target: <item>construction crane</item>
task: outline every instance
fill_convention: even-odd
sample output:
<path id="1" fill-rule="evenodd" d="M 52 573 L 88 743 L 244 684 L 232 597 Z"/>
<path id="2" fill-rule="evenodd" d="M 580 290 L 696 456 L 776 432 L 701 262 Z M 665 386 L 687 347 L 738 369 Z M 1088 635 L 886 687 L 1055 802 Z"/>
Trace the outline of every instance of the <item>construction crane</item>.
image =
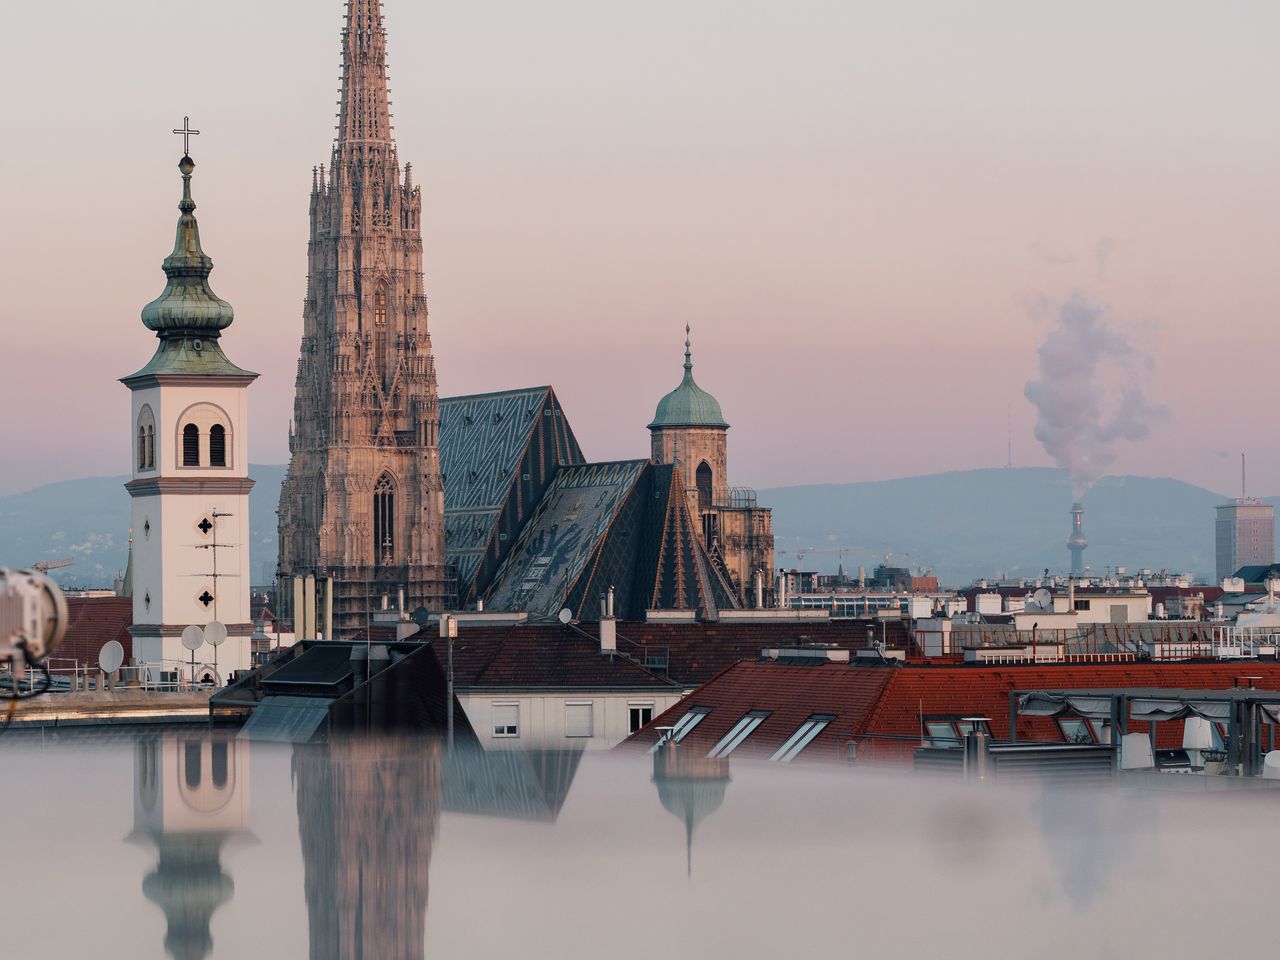
<path id="1" fill-rule="evenodd" d="M 75 561 L 69 558 L 65 559 L 49 560 L 36 562 L 30 565 L 30 569 L 46 574 L 52 570 L 64 568 L 74 565 Z"/>

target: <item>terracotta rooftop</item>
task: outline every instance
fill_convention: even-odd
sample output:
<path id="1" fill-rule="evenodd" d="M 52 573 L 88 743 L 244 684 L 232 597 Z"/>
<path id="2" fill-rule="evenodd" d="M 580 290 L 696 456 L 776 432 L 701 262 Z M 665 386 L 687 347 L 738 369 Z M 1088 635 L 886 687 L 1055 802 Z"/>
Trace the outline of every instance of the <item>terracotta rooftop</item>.
<path id="1" fill-rule="evenodd" d="M 661 727 L 672 727 L 695 706 L 710 710 L 680 743 L 702 755 L 714 748 L 750 711 L 770 712 L 733 753 L 733 757 L 770 756 L 812 715 L 834 717 L 797 759 L 843 760 L 849 740 L 858 740 L 858 756 L 909 759 L 924 735 L 925 721 L 955 721 L 967 716 L 986 716 L 994 739 L 1009 739 L 1009 697 L 1012 690 L 1127 688 L 1197 689 L 1231 689 L 1242 676 L 1258 677 L 1258 689 L 1280 690 L 1280 664 L 1207 662 L 1011 665 L 907 665 L 898 667 L 822 662 L 809 666 L 760 661 L 739 663 L 705 684 L 625 742 L 620 748 L 652 746 Z M 1019 717 L 1017 739 L 1062 742 L 1063 734 L 1055 718 Z M 1181 746 L 1181 720 L 1157 724 L 1157 744 L 1160 748 Z M 1146 732 L 1146 723 L 1133 722 L 1130 732 Z"/>
<path id="2" fill-rule="evenodd" d="M 56 662 L 60 660 L 74 660 L 83 665 L 97 666 L 100 650 L 111 640 L 119 641 L 124 648 L 126 659 L 130 656 L 133 642 L 128 629 L 133 624 L 133 600 L 127 597 L 73 597 L 67 599 L 69 619 L 66 637 L 52 655 L 53 667 L 67 666 Z"/>

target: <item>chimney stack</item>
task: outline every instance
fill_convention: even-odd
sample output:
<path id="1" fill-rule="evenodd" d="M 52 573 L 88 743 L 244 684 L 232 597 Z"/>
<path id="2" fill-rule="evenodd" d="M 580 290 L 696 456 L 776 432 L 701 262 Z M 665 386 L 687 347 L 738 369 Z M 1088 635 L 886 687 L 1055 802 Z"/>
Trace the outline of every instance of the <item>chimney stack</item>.
<path id="1" fill-rule="evenodd" d="M 617 652 L 617 645 L 616 620 L 614 616 L 614 589 L 611 585 L 605 593 L 600 595 L 601 615 L 599 627 L 600 631 L 600 645 L 602 654 L 612 654 Z"/>
<path id="2" fill-rule="evenodd" d="M 1084 572 L 1084 562 L 1083 558 L 1088 542 L 1082 531 L 1082 524 L 1083 506 L 1078 502 L 1074 502 L 1071 508 L 1071 512 L 1073 519 L 1071 533 L 1067 541 L 1067 545 L 1071 558 L 1071 565 L 1070 570 L 1072 578 L 1083 576 Z"/>

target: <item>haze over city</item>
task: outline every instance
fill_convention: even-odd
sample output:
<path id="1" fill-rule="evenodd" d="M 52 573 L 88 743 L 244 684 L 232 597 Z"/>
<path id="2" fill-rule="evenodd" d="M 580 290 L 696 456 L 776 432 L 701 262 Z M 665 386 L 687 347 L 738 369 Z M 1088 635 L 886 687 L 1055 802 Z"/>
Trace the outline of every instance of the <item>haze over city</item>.
<path id="1" fill-rule="evenodd" d="M 421 183 L 431 327 L 443 396 L 549 381 L 570 410 L 581 445 L 597 460 L 644 455 L 654 401 L 678 381 L 685 324 L 691 324 L 699 381 L 718 396 L 734 429 L 733 475 L 756 486 L 869 479 L 1004 464 L 1010 432 L 1016 465 L 1050 465 L 1025 387 L 1040 376 L 1037 353 L 1062 305 L 1078 295 L 1131 347 L 1146 406 L 1163 412 L 1115 448 L 1105 472 L 1173 476 L 1225 492 L 1237 488 L 1238 450 L 1249 449 L 1251 489 L 1280 491 L 1280 450 L 1257 442 L 1258 411 L 1270 410 L 1271 354 L 1237 346 L 1266 336 L 1277 314 L 1280 136 L 1270 99 L 1280 80 L 1272 48 L 1280 11 L 1267 3 L 918 4 L 704 2 L 685 4 L 566 3 L 393 4 L 386 10 L 398 153 Z M 305 282 L 306 200 L 312 166 L 328 160 L 340 12 L 293 0 L 187 5 L 137 1 L 124 8 L 73 0 L 8 10 L 2 74 L 9 89 L 6 212 L 0 260 L 9 395 L 22 401 L 0 428 L 9 463 L 0 493 L 65 478 L 127 471 L 127 392 L 116 383 L 153 345 L 137 311 L 157 294 L 174 215 L 175 125 L 192 116 L 203 245 L 216 264 L 210 283 L 236 310 L 236 356 L 263 377 L 254 388 L 250 458 L 284 463 Z"/>

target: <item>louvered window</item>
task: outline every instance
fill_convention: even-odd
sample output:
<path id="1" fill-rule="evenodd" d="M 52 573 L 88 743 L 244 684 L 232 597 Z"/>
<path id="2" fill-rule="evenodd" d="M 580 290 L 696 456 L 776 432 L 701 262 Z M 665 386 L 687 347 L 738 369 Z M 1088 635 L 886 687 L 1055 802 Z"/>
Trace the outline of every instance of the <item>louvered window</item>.
<path id="1" fill-rule="evenodd" d="M 514 737 L 519 737 L 519 702 L 493 702 L 492 707 L 493 737 L 497 738 Z"/>
<path id="2" fill-rule="evenodd" d="M 183 466 L 193 467 L 200 465 L 199 454 L 199 428 L 194 424 L 190 423 L 184 426 L 182 435 L 183 453 Z"/>
<path id="3" fill-rule="evenodd" d="M 587 738 L 593 736 L 593 703 L 589 701 L 566 701 L 566 737 L 575 738 Z"/>

